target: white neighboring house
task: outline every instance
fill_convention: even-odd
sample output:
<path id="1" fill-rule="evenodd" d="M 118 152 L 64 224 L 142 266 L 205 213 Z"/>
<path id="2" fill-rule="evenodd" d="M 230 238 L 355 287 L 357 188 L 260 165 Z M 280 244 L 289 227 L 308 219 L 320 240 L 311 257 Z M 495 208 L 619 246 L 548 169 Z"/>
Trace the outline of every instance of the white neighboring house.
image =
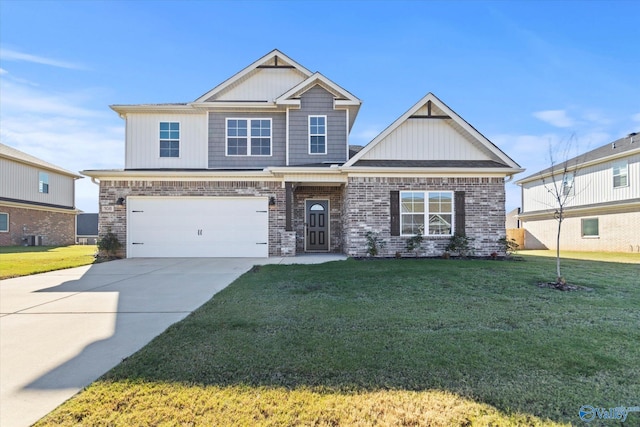
<path id="1" fill-rule="evenodd" d="M 568 195 L 565 207 L 565 219 L 562 225 L 560 248 L 564 250 L 587 251 L 640 252 L 640 134 L 632 133 L 625 137 L 566 161 L 569 172 L 562 183 L 564 162 L 531 175 L 516 182 L 522 188 L 522 211 L 519 216 L 525 230 L 525 249 L 556 249 L 557 223 L 554 214 L 558 206 L 548 188 L 555 184 Z"/>
<path id="2" fill-rule="evenodd" d="M 81 176 L 6 145 L 0 143 L 0 246 L 25 245 L 44 245 L 49 246 L 70 245 L 75 243 L 75 218 L 78 211 L 75 207 L 75 180 L 83 178 Z"/>

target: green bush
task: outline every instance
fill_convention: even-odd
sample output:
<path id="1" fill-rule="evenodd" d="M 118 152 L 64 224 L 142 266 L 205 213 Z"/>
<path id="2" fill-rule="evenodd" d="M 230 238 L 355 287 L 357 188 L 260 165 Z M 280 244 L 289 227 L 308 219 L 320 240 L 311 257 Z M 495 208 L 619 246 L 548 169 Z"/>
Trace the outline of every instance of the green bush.
<path id="1" fill-rule="evenodd" d="M 102 239 L 100 239 L 97 243 L 98 248 L 100 252 L 106 253 L 108 257 L 115 257 L 118 251 L 122 246 L 116 235 L 109 229 L 109 230 Z"/>

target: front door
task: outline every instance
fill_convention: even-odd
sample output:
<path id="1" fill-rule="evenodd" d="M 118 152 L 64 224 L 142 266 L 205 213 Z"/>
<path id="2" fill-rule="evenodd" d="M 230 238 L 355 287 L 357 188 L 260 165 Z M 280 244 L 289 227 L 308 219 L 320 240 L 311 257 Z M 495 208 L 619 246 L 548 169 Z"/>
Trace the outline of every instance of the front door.
<path id="1" fill-rule="evenodd" d="M 329 212 L 328 208 L 329 204 L 328 200 L 306 200 L 306 251 L 329 251 Z"/>

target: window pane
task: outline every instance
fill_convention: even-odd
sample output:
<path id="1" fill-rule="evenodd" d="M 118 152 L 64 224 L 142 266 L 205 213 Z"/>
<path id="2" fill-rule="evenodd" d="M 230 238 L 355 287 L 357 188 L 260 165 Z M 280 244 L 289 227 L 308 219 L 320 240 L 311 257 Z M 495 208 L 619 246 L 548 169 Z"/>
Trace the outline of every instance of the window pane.
<path id="1" fill-rule="evenodd" d="M 168 131 L 169 129 L 169 123 L 167 122 L 160 122 L 160 130 L 163 131 Z"/>
<path id="2" fill-rule="evenodd" d="M 228 138 L 228 144 L 227 155 L 247 155 L 247 143 L 246 139 L 242 138 Z"/>
<path id="3" fill-rule="evenodd" d="M 423 230 L 424 228 L 424 214 L 401 214 L 402 223 L 401 234 L 406 235 L 414 235 Z"/>
<path id="4" fill-rule="evenodd" d="M 270 138 L 251 138 L 251 155 L 270 155 Z"/>
<path id="5" fill-rule="evenodd" d="M 179 123 L 177 122 L 171 122 L 169 125 L 170 130 L 174 130 L 178 131 L 179 129 Z"/>
<path id="6" fill-rule="evenodd" d="M 451 227 L 452 215 L 448 214 L 430 214 L 429 217 L 429 235 L 451 235 Z"/>
<path id="7" fill-rule="evenodd" d="M 6 213 L 0 213 L 0 231 L 8 231 L 8 214 Z"/>
<path id="8" fill-rule="evenodd" d="M 599 236 L 599 232 L 598 227 L 599 229 L 598 219 L 596 218 L 593 218 L 589 219 L 583 219 L 582 222 L 582 236 Z"/>
<path id="9" fill-rule="evenodd" d="M 313 153 L 324 153 L 325 151 L 325 137 L 323 136 L 311 136 L 310 139 L 310 152 Z"/>
<path id="10" fill-rule="evenodd" d="M 169 137 L 169 131 L 162 131 L 161 129 L 160 134 L 160 139 L 168 139 Z"/>

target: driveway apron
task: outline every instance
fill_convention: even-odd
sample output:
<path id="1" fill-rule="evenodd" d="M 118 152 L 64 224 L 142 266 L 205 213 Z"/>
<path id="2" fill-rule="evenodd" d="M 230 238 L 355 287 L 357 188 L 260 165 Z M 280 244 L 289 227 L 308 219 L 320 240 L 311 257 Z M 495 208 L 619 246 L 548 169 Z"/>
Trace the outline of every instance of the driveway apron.
<path id="1" fill-rule="evenodd" d="M 0 283 L 0 425 L 4 427 L 25 426 L 32 424 L 126 358 L 141 348 L 172 324 L 182 319 L 208 300 L 255 264 L 276 263 L 283 259 L 253 259 L 167 258 L 161 259 L 129 259 L 5 280 Z"/>

